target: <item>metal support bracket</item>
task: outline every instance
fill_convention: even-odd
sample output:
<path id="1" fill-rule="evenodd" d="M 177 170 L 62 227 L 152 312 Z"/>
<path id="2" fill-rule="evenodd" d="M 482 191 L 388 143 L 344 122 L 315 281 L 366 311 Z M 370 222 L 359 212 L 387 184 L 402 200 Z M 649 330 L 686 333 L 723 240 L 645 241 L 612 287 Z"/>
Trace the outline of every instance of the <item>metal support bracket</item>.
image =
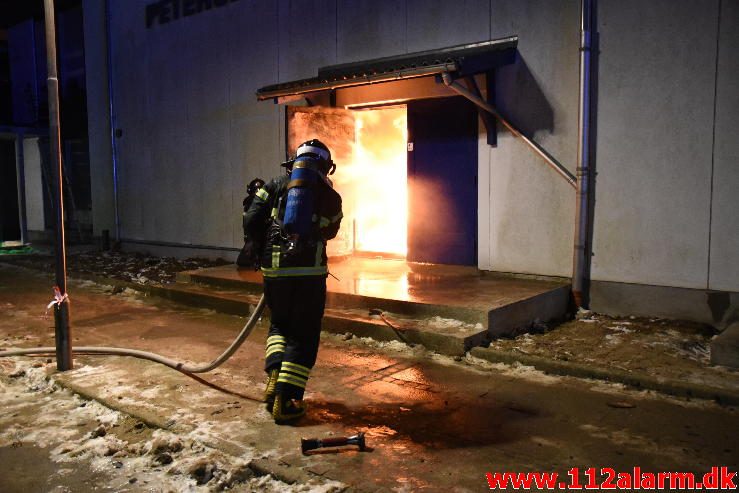
<path id="1" fill-rule="evenodd" d="M 465 97 L 492 115 L 502 123 L 514 136 L 519 138 L 525 143 L 564 179 L 572 188 L 577 188 L 577 178 L 565 167 L 555 159 L 544 149 L 538 144 L 524 135 L 509 122 L 490 104 L 455 80 L 449 72 L 444 72 L 442 75 L 442 80 L 445 85 L 459 94 Z"/>
<path id="2" fill-rule="evenodd" d="M 482 120 L 486 130 L 487 138 L 487 144 L 493 147 L 497 147 L 497 129 L 494 117 L 488 112 L 479 106 L 477 106 L 478 113 Z M 483 99 L 483 97 L 476 80 L 473 76 L 468 76 L 464 78 L 468 89 L 481 99 Z M 485 75 L 489 79 L 492 75 L 492 71 Z M 490 100 L 490 92 L 488 92 L 488 100 Z M 488 82 L 488 89 L 492 85 Z"/>

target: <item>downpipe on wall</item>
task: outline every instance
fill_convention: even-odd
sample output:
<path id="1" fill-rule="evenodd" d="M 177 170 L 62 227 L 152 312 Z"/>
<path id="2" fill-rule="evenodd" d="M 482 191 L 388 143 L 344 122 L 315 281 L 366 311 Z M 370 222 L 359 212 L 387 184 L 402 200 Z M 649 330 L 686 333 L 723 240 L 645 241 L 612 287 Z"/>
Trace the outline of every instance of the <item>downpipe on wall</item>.
<path id="1" fill-rule="evenodd" d="M 106 65 L 108 88 L 109 118 L 112 168 L 113 178 L 113 190 L 115 233 L 115 242 L 120 243 L 121 239 L 119 205 L 118 160 L 118 156 L 116 130 L 116 115 L 115 111 L 112 61 L 112 44 L 111 23 L 110 0 L 105 0 L 104 10 L 105 18 L 106 44 Z"/>
<path id="2" fill-rule="evenodd" d="M 591 133 L 591 55 L 594 0 L 581 0 L 580 62 L 579 87 L 578 137 L 576 207 L 573 258 L 572 290 L 575 303 L 577 307 L 588 306 L 586 270 L 588 262 L 588 236 L 590 225 L 590 191 L 591 169 L 590 165 Z"/>

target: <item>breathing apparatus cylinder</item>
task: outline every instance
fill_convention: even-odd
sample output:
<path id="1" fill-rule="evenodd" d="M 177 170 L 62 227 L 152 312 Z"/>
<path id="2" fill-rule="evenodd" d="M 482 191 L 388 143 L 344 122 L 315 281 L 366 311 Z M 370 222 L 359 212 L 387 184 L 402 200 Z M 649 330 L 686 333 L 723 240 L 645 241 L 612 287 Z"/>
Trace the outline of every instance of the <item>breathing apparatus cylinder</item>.
<path id="1" fill-rule="evenodd" d="M 288 235 L 308 236 L 311 231 L 316 197 L 316 187 L 323 178 L 319 160 L 306 156 L 300 156 L 294 161 L 287 194 L 283 224 Z"/>

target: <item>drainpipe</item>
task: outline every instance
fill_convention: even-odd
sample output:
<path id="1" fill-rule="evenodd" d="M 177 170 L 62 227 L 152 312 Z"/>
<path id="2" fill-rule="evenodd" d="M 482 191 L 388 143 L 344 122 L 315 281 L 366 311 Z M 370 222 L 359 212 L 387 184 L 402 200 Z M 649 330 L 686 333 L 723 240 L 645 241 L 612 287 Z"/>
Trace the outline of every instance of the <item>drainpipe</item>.
<path id="1" fill-rule="evenodd" d="M 118 244 L 121 240 L 120 231 L 118 168 L 118 156 L 116 138 L 116 127 L 113 85 L 112 62 L 112 43 L 110 13 L 110 0 L 105 0 L 105 14 L 106 48 L 107 50 L 106 63 L 108 87 L 109 109 L 111 152 L 113 179 L 115 230 L 115 239 Z"/>
<path id="2" fill-rule="evenodd" d="M 580 86 L 578 124 L 577 187 L 575 231 L 573 261 L 572 288 L 575 303 L 578 308 L 587 305 L 586 267 L 588 262 L 587 256 L 589 250 L 587 245 L 589 225 L 590 143 L 591 47 L 593 20 L 593 9 L 595 0 L 581 0 L 580 66 L 579 85 Z"/>

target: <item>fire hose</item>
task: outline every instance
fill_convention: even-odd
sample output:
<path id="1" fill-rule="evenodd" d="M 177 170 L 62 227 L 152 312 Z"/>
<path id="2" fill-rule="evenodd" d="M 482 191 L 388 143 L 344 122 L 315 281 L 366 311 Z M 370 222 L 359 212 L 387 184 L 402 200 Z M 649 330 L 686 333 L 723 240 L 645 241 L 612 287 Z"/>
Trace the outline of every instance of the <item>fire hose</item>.
<path id="1" fill-rule="evenodd" d="M 266 305 L 264 294 L 262 296 L 239 334 L 229 347 L 219 356 L 209 363 L 197 366 L 187 364 L 150 352 L 127 348 L 82 346 L 72 348 L 73 353 L 89 355 L 106 355 L 127 356 L 147 360 L 167 366 L 175 370 L 188 374 L 209 372 L 221 365 L 233 355 L 251 333 Z M 57 351 L 55 347 L 39 347 L 37 348 L 0 351 L 0 357 L 39 355 L 53 354 Z"/>

